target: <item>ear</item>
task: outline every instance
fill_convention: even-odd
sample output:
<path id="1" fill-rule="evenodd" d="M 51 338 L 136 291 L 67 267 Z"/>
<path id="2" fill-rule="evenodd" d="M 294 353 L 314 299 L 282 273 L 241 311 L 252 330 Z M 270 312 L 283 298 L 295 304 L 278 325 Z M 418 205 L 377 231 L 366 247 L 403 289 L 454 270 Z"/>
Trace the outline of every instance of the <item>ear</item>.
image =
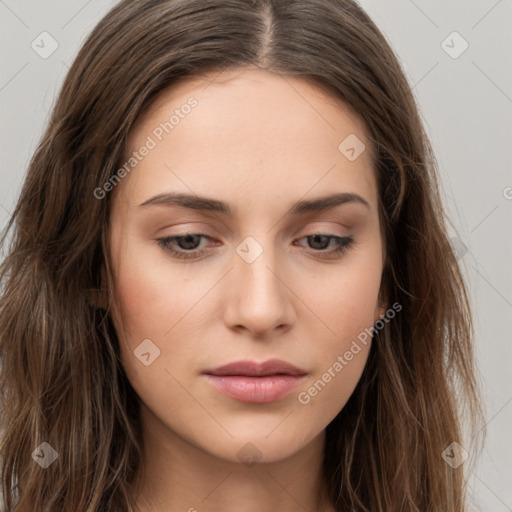
<path id="1" fill-rule="evenodd" d="M 386 291 L 381 283 L 381 287 L 379 291 L 378 303 L 375 308 L 374 315 L 374 323 L 378 321 L 384 315 L 388 308 L 388 300 Z"/>
<path id="2" fill-rule="evenodd" d="M 383 317 L 385 313 L 387 309 L 388 308 L 383 305 L 380 305 L 380 304 L 375 308 L 374 319 L 374 323 L 376 322 Z"/>
<path id="3" fill-rule="evenodd" d="M 107 310 L 108 306 L 106 283 L 106 278 L 103 266 L 101 269 L 101 284 L 99 289 L 88 290 L 88 302 L 96 308 L 100 309 Z"/>
<path id="4" fill-rule="evenodd" d="M 386 250 L 386 246 L 384 243 L 382 246 L 382 257 L 383 265 L 382 269 L 380 285 L 378 297 L 378 304 L 375 309 L 374 316 L 374 323 L 384 316 L 386 312 L 389 308 L 388 277 L 390 269 L 390 263 L 389 256 Z M 380 236 L 384 237 L 384 231 L 382 231 Z"/>

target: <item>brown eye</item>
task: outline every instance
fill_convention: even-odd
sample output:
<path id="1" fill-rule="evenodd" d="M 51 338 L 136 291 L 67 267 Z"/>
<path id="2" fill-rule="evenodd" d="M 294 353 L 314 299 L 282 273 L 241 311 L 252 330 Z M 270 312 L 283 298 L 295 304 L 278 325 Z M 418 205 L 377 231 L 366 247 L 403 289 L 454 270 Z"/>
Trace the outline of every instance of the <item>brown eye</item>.
<path id="1" fill-rule="evenodd" d="M 309 247 L 315 250 L 314 252 L 324 253 L 328 255 L 334 255 L 341 254 L 348 250 L 354 241 L 352 237 L 342 237 L 326 234 L 313 234 L 302 238 L 307 240 Z M 331 241 L 335 243 L 335 248 L 332 250 L 325 250 L 331 245 Z"/>
<path id="2" fill-rule="evenodd" d="M 198 259 L 208 250 L 204 248 L 198 249 L 202 238 L 211 240 L 211 237 L 200 233 L 187 233 L 185 234 L 162 238 L 157 240 L 160 247 L 171 254 L 174 257 L 180 259 Z M 310 248 L 316 252 L 327 256 L 340 255 L 347 251 L 354 241 L 352 237 L 341 237 L 333 235 L 319 233 L 306 236 L 300 240 L 306 239 Z M 334 241 L 334 249 L 326 250 L 330 247 Z"/>
<path id="3" fill-rule="evenodd" d="M 192 233 L 188 233 L 186 234 L 158 239 L 159 245 L 165 250 L 171 253 L 174 257 L 182 259 L 188 259 L 200 257 L 205 251 L 205 249 L 196 250 L 202 238 L 211 239 L 207 235 Z"/>

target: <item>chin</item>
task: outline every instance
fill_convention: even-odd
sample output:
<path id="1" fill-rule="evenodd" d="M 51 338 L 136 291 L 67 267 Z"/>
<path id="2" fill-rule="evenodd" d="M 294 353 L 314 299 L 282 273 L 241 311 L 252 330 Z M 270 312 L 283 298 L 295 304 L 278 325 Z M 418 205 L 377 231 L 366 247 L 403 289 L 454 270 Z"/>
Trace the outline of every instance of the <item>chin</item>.
<path id="1" fill-rule="evenodd" d="M 234 438 L 224 439 L 223 443 L 219 443 L 219 439 L 203 440 L 201 444 L 204 449 L 216 457 L 230 462 L 241 463 L 251 466 L 257 463 L 271 463 L 286 459 L 305 448 L 316 436 L 304 437 L 304 428 L 290 429 L 290 426 L 278 426 L 274 432 L 262 434 L 262 429 L 254 428 L 254 422 L 252 429 L 245 429 L 243 433 L 230 432 Z"/>

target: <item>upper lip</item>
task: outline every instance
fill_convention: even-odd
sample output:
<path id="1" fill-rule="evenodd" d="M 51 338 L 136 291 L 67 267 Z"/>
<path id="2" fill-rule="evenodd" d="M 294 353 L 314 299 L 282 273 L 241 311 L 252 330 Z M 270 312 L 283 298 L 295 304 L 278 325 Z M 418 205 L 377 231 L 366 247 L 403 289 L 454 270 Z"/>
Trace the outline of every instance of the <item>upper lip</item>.
<path id="1" fill-rule="evenodd" d="M 221 366 L 214 369 L 210 369 L 203 372 L 207 374 L 219 376 L 258 376 L 281 375 L 306 375 L 305 371 L 285 361 L 277 359 L 271 359 L 260 363 L 247 360 L 236 361 Z"/>

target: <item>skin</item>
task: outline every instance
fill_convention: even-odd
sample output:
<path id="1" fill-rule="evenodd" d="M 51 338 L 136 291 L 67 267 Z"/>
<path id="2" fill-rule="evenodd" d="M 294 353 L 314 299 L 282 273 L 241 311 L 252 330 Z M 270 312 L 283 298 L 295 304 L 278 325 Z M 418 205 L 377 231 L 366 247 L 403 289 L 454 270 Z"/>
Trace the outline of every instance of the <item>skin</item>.
<path id="1" fill-rule="evenodd" d="M 374 324 L 385 311 L 379 300 L 384 251 L 377 208 L 378 196 L 370 145 L 364 125 L 348 106 L 300 78 L 286 78 L 253 68 L 191 78 L 162 92 L 139 119 L 128 140 L 126 158 L 143 145 L 156 127 L 193 96 L 199 103 L 113 190 L 109 235 L 109 247 L 114 279 L 112 315 L 119 338 L 123 365 L 133 387 L 141 399 L 145 471 L 141 468 L 136 477 L 138 512 L 199 511 L 334 511 L 326 501 L 321 469 L 326 427 L 348 400 L 361 376 L 370 349 L 370 342 L 307 404 L 299 403 L 298 393 L 311 387 L 350 347 L 359 334 Z M 241 402 L 221 394 L 206 381 L 201 371 L 245 358 L 259 362 L 278 357 L 308 372 L 301 386 L 277 402 L 258 404 Z M 138 206 L 149 198 L 165 192 L 182 192 L 222 200 L 238 210 L 234 216 L 190 209 L 174 205 Z M 293 216 L 288 213 L 294 201 L 315 199 L 337 192 L 360 194 L 370 207 L 353 201 L 325 211 Z M 177 259 L 157 243 L 157 239 L 186 233 L 206 234 L 194 244 L 203 255 L 190 260 Z M 349 134 L 355 134 L 367 147 L 355 161 L 349 161 L 337 147 Z M 306 237 L 318 233 L 354 238 L 354 244 L 338 256 L 332 252 L 338 246 L 332 238 L 316 244 Z M 159 348 L 161 354 L 146 367 L 133 353 L 145 338 Z M 264 251 L 250 264 L 235 250 L 250 235 Z M 238 453 L 243 447 L 260 459 L 253 466 L 242 462 Z M 172 244 L 186 252 L 187 245 Z"/>

